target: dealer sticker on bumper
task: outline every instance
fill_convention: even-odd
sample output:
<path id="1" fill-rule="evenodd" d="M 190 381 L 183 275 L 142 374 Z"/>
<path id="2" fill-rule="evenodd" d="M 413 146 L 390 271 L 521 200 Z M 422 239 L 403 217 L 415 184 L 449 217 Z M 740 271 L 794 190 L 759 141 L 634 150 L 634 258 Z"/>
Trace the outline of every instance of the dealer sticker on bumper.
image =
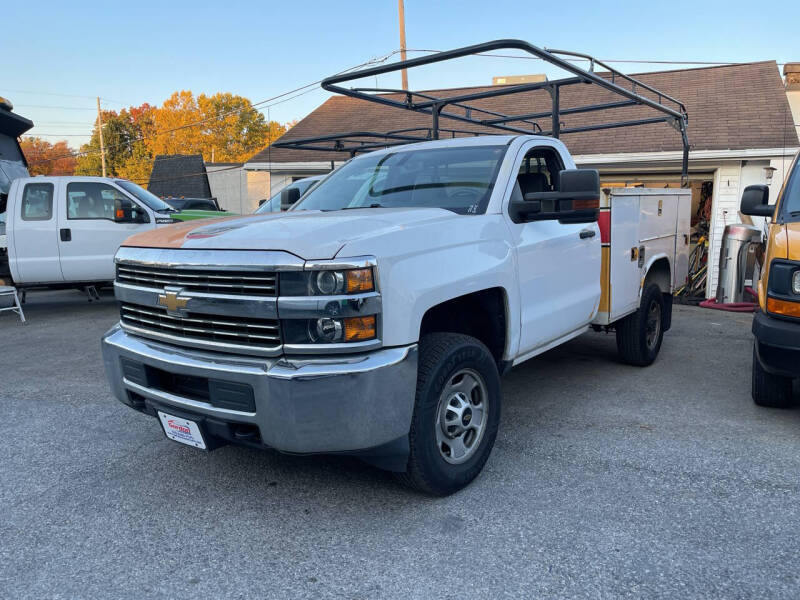
<path id="1" fill-rule="evenodd" d="M 206 449 L 206 445 L 197 423 L 193 421 L 171 415 L 158 411 L 158 415 L 164 430 L 167 437 L 175 441 L 201 449 Z"/>

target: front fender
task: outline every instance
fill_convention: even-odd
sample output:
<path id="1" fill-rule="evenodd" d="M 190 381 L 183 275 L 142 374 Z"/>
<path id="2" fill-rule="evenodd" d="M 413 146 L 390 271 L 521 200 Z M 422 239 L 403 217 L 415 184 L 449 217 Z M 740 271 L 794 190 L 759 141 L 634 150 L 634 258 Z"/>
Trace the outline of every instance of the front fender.
<path id="1" fill-rule="evenodd" d="M 423 317 L 429 309 L 444 302 L 470 293 L 492 288 L 504 289 L 507 303 L 507 333 L 504 357 L 512 357 L 519 340 L 519 313 L 515 256 L 507 236 L 507 229 L 500 215 L 465 216 L 460 219 L 430 227 L 425 225 L 395 232 L 367 242 L 348 244 L 338 255 L 343 257 L 359 254 L 368 254 L 378 257 L 378 277 L 383 306 L 381 332 L 384 346 L 399 346 L 417 342 Z"/>

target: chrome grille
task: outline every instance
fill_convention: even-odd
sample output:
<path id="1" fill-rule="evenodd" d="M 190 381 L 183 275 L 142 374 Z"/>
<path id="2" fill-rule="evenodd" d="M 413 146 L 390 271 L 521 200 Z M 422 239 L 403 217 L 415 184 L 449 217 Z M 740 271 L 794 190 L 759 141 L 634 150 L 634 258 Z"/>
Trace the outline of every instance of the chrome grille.
<path id="1" fill-rule="evenodd" d="M 237 348 L 255 350 L 273 350 L 281 344 L 280 327 L 278 320 L 247 317 L 235 317 L 190 313 L 185 316 L 173 316 L 164 309 L 121 302 L 120 307 L 122 324 L 130 327 L 144 335 L 159 337 L 169 336 L 167 340 L 180 342 L 184 341 L 191 346 L 193 342 L 209 346 L 223 344 L 232 345 Z"/>
<path id="2" fill-rule="evenodd" d="M 259 296 L 277 296 L 277 275 L 273 272 L 176 268 L 165 266 L 154 267 L 119 263 L 117 267 L 117 282 L 162 290 L 166 286 L 176 286 L 188 291 L 193 291 L 225 294 Z"/>

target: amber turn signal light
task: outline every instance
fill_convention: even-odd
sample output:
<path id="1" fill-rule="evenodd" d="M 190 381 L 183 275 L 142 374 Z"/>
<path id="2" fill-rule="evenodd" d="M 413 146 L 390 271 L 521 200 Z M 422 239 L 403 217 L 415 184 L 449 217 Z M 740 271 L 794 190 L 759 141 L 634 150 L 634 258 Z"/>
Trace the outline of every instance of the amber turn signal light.
<path id="1" fill-rule="evenodd" d="M 366 268 L 362 269 L 346 270 L 346 294 L 356 293 L 369 292 L 374 290 L 373 274 L 371 268 Z"/>
<path id="2" fill-rule="evenodd" d="M 346 318 L 344 320 L 345 342 L 351 342 L 369 340 L 376 337 L 376 318 L 374 314 L 370 316 Z"/>
<path id="3" fill-rule="evenodd" d="M 795 317 L 800 317 L 800 302 L 796 302 L 780 300 L 773 298 L 767 298 L 767 311 L 771 313 Z"/>
<path id="4" fill-rule="evenodd" d="M 572 207 L 573 210 L 578 210 L 595 209 L 599 208 L 599 198 L 594 199 L 589 199 L 573 200 Z"/>

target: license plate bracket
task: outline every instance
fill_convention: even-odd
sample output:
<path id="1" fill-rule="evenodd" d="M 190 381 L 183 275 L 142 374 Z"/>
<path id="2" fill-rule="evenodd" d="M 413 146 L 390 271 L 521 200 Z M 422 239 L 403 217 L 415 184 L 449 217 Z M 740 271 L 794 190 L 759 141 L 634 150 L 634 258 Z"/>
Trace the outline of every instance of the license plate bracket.
<path id="1" fill-rule="evenodd" d="M 163 412 L 159 409 L 157 413 L 164 432 L 167 438 L 173 441 L 203 450 L 209 450 L 199 424 L 195 421 Z"/>

